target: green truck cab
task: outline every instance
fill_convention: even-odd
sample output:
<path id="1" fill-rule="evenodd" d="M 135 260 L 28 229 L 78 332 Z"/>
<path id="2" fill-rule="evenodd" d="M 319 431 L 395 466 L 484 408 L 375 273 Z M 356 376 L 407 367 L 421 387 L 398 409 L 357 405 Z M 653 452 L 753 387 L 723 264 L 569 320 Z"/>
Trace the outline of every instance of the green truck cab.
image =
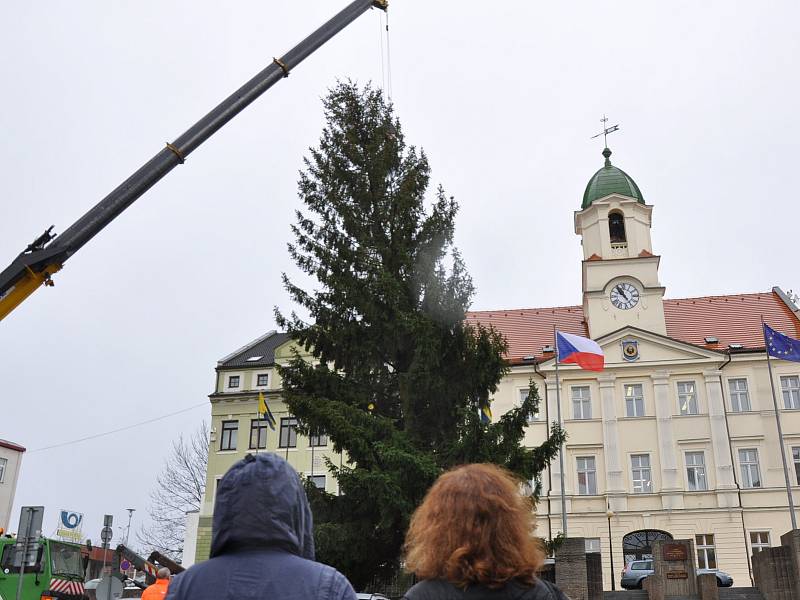
<path id="1" fill-rule="evenodd" d="M 86 600 L 84 585 L 84 571 L 85 567 L 80 545 L 44 538 L 40 538 L 34 542 L 28 544 L 22 576 L 21 596 L 17 597 L 20 582 L 21 558 L 22 550 L 18 548 L 16 538 L 0 537 L 0 600 Z"/>

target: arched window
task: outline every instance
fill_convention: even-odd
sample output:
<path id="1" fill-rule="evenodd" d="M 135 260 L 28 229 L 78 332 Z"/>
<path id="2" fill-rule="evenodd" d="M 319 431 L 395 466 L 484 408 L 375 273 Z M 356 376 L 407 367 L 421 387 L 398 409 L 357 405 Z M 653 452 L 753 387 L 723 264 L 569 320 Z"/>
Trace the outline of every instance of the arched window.
<path id="1" fill-rule="evenodd" d="M 626 243 L 626 239 L 624 218 L 622 214 L 617 212 L 610 213 L 608 218 L 610 239 L 611 243 Z"/>
<path id="2" fill-rule="evenodd" d="M 671 534 L 667 532 L 659 530 L 640 530 L 629 533 L 623 537 L 623 551 L 626 564 L 633 560 L 652 559 L 652 542 L 658 540 L 671 541 L 673 538 Z"/>

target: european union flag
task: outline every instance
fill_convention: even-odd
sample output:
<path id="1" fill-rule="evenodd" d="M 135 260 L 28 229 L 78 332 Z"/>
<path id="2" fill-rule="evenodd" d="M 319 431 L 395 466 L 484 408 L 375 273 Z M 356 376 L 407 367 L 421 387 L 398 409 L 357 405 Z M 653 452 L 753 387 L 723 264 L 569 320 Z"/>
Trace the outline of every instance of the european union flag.
<path id="1" fill-rule="evenodd" d="M 778 332 L 774 330 L 764 323 L 764 334 L 767 352 L 770 356 L 789 361 L 800 362 L 800 340 L 794 339 Z"/>

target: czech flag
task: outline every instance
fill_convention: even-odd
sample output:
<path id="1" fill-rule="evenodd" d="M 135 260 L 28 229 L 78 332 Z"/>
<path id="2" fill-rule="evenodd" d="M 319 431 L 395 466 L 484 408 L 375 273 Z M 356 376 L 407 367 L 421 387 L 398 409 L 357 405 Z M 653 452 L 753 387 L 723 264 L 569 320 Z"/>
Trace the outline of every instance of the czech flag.
<path id="1" fill-rule="evenodd" d="M 571 334 L 557 331 L 556 336 L 558 359 L 560 363 L 575 363 L 582 369 L 593 371 L 603 371 L 604 367 L 604 354 L 600 346 L 594 340 Z"/>

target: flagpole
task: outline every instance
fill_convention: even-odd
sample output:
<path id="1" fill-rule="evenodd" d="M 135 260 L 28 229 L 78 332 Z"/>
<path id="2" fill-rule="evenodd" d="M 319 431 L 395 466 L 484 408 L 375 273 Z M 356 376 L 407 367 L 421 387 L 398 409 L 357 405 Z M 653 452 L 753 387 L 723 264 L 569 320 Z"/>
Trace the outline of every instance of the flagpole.
<path id="1" fill-rule="evenodd" d="M 564 450 L 564 444 L 563 439 L 560 445 L 559 457 L 560 473 L 561 514 L 562 530 L 565 538 L 568 537 L 567 532 L 567 520 L 565 496 Z M 556 401 L 557 407 L 557 419 L 560 428 L 563 428 L 561 412 L 560 393 L 560 383 L 558 365 L 559 367 L 559 358 L 557 334 L 555 324 L 553 327 L 555 354 Z"/>
<path id="2" fill-rule="evenodd" d="M 256 401 L 257 406 L 256 417 L 257 417 L 256 422 L 257 429 L 256 430 L 256 441 L 255 454 L 258 454 L 260 439 L 260 422 L 262 415 L 260 411 L 261 407 L 261 400 L 263 392 L 264 391 L 260 391 Z M 251 425 L 250 436 L 250 442 L 252 445 L 252 427 Z"/>
<path id="3" fill-rule="evenodd" d="M 771 390 L 779 439 L 786 488 L 791 519 L 792 530 L 798 529 L 789 474 L 779 410 L 776 393 L 768 343 L 766 336 L 765 324 L 762 315 L 762 332 L 764 339 Z"/>
<path id="4" fill-rule="evenodd" d="M 315 451 L 315 447 L 312 443 L 311 446 L 311 474 L 310 476 L 313 483 L 314 473 L 314 465 Z M 309 432 L 309 442 L 313 442 L 313 438 L 311 434 Z M 318 442 L 319 440 L 319 436 L 317 440 Z"/>

